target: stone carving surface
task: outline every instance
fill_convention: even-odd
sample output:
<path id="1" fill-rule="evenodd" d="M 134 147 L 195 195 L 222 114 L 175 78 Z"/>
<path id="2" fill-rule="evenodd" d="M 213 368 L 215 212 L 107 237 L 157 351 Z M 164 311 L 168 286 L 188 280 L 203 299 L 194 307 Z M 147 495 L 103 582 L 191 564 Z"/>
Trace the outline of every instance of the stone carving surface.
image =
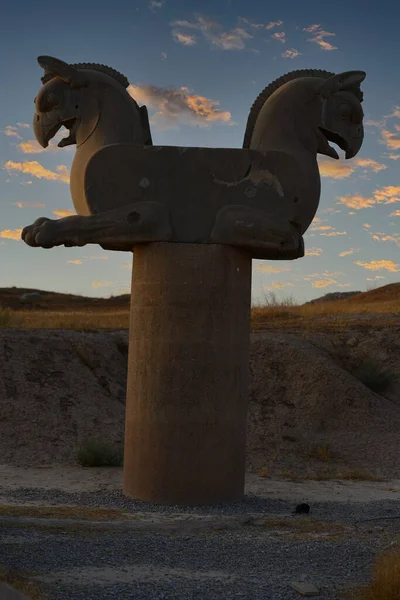
<path id="1" fill-rule="evenodd" d="M 34 132 L 38 141 L 44 148 L 63 125 L 69 130 L 69 135 L 58 144 L 62 147 L 72 144 L 77 146 L 71 173 L 71 195 L 77 215 L 57 220 L 42 218 L 23 230 L 22 237 L 28 245 L 49 248 L 59 245 L 78 246 L 97 244 L 108 250 L 131 251 L 139 244 L 158 241 L 224 244 L 244 249 L 255 259 L 294 259 L 304 256 L 303 235 L 313 220 L 319 203 L 321 185 L 317 161 L 317 153 L 339 158 L 329 141 L 338 144 L 350 159 L 358 153 L 363 140 L 363 120 L 361 83 L 366 75 L 361 71 L 352 71 L 337 75 L 323 71 L 307 70 L 290 73 L 275 81 L 260 94 L 251 109 L 245 134 L 243 149 L 186 148 L 153 146 L 146 106 L 139 107 L 127 91 L 128 80 L 115 70 L 103 65 L 84 63 L 71 65 L 52 57 L 39 57 L 38 61 L 44 70 L 43 85 L 35 100 Z"/>

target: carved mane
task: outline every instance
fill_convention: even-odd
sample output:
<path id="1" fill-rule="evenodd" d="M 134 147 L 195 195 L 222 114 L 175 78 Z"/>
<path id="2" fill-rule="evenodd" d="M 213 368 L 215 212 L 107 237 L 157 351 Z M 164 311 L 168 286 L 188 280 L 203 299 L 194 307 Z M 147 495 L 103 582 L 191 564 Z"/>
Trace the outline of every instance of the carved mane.
<path id="1" fill-rule="evenodd" d="M 263 106 L 271 95 L 284 84 L 295 79 L 306 77 L 311 77 L 328 78 L 334 76 L 334 73 L 323 70 L 311 69 L 302 69 L 290 72 L 278 78 L 269 84 L 258 96 L 251 107 L 247 123 L 244 137 L 243 148 L 249 148 L 256 121 Z"/>
<path id="2" fill-rule="evenodd" d="M 102 64 L 94 63 L 77 63 L 69 65 L 75 69 L 84 70 L 94 70 L 110 76 L 124 87 L 126 88 L 129 86 L 129 82 L 127 78 L 119 72 L 112 68 Z M 41 79 L 42 83 L 44 84 L 53 79 L 56 75 L 48 71 Z"/>

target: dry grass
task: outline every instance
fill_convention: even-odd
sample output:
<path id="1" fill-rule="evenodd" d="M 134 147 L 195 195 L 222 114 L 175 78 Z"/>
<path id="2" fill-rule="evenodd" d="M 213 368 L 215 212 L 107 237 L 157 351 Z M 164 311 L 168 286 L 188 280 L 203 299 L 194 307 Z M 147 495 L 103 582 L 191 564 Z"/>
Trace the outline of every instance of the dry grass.
<path id="1" fill-rule="evenodd" d="M 396 300 L 380 303 L 347 303 L 343 301 L 327 302 L 297 306 L 283 305 L 272 305 L 252 307 L 252 326 L 254 330 L 259 330 L 275 328 L 313 328 L 342 329 L 356 326 L 383 327 L 398 323 L 396 313 L 400 312 L 400 301 Z"/>
<path id="2" fill-rule="evenodd" d="M 258 477 L 263 478 L 264 478 L 268 477 L 269 473 L 269 469 L 266 467 L 264 467 L 260 469 L 258 473 Z"/>
<path id="3" fill-rule="evenodd" d="M 18 505 L 0 505 L 0 516 L 17 517 L 27 517 L 57 519 L 72 519 L 94 521 L 128 520 L 132 517 L 128 514 L 126 510 L 93 508 L 89 508 L 74 506 L 40 506 Z"/>
<path id="4" fill-rule="evenodd" d="M 376 556 L 371 583 L 366 586 L 362 586 L 351 592 L 346 593 L 344 597 L 355 600 L 400 600 L 400 549 L 395 549 L 380 555 Z"/>
<path id="5" fill-rule="evenodd" d="M 113 446 L 101 440 L 89 438 L 83 441 L 78 451 L 76 458 L 79 464 L 84 467 L 119 467 L 123 466 L 124 454 L 123 448 Z"/>
<path id="6" fill-rule="evenodd" d="M 64 310 L 56 311 L 10 311 L 14 313 L 14 322 L 18 316 L 20 319 L 18 327 L 32 329 L 36 328 L 41 329 L 67 329 L 85 331 L 104 329 L 129 329 L 129 310 L 97 310 L 92 308 L 87 310 L 73 311 Z M 15 327 L 12 319 L 7 327 Z"/>
<path id="7" fill-rule="evenodd" d="M 308 540 L 335 541 L 342 539 L 343 535 L 349 530 L 349 528 L 337 523 L 315 520 L 308 518 L 297 519 L 289 518 L 281 519 L 264 519 L 264 525 L 280 534 L 284 538 L 289 540 L 304 541 Z"/>
<path id="8" fill-rule="evenodd" d="M 276 307 L 252 307 L 252 330 L 257 331 L 271 329 L 311 329 L 342 330 L 363 327 L 376 328 L 389 327 L 398 324 L 398 319 L 393 303 L 386 305 L 363 305 L 351 304 L 346 311 L 337 302 L 327 305 L 315 305 L 284 308 Z M 98 310 L 90 309 L 77 311 L 72 310 L 52 311 L 10 311 L 6 319 L 0 319 L 0 327 L 35 329 L 57 329 L 87 331 L 106 329 L 121 330 L 129 328 L 129 310 Z M 400 312 L 400 305 L 396 310 Z"/>
<path id="9" fill-rule="evenodd" d="M 32 600 L 43 600 L 43 596 L 40 587 L 28 578 L 31 573 L 24 571 L 14 571 L 0 567 L 0 582 L 7 584 L 29 597 Z"/>
<path id="10" fill-rule="evenodd" d="M 281 328 L 320 329 L 340 329 L 363 326 L 374 327 L 389 326 L 399 321 L 395 313 L 400 313 L 400 284 L 391 284 L 343 300 L 329 301 L 300 305 L 290 296 L 281 300 L 273 293 L 266 294 L 262 302 L 252 308 L 252 326 L 254 330 Z M 98 299 L 46 292 L 42 299 L 29 309 L 18 302 L 18 298 L 23 290 L 3 288 L 0 294 L 0 327 L 16 327 L 48 329 L 73 329 L 82 331 L 104 329 L 127 329 L 129 325 L 129 295 Z"/>
<path id="11" fill-rule="evenodd" d="M 289 479 L 296 482 L 309 481 L 324 481 L 337 480 L 358 481 L 383 482 L 388 481 L 388 479 L 374 475 L 366 471 L 359 469 L 352 469 L 348 470 L 331 470 L 324 472 L 311 474 L 301 475 L 286 471 L 282 471 L 278 473 L 278 477 L 285 479 Z"/>

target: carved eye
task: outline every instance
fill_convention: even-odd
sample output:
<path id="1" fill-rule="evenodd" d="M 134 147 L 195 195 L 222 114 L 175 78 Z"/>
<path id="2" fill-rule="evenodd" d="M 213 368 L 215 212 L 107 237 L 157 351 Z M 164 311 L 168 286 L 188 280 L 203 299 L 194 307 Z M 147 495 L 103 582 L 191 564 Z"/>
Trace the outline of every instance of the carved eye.
<path id="1" fill-rule="evenodd" d="M 338 116 L 340 119 L 349 120 L 351 116 L 351 107 L 348 105 L 350 104 L 343 104 L 338 107 Z"/>

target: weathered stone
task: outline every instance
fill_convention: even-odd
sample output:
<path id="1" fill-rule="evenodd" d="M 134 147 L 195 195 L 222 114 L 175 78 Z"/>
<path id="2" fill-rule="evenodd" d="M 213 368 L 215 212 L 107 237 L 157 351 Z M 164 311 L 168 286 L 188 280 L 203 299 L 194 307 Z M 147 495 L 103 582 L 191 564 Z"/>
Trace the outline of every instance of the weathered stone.
<path id="1" fill-rule="evenodd" d="M 104 65 L 83 63 L 71 65 L 52 57 L 42 56 L 37 59 L 45 73 L 35 101 L 34 132 L 39 143 L 45 148 L 63 124 L 71 132 L 58 146 L 78 145 L 71 172 L 71 194 L 77 215 L 56 220 L 41 218 L 22 230 L 22 239 L 32 247 L 101 245 L 105 250 L 134 251 L 124 470 L 124 490 L 129 495 L 154 502 L 185 503 L 235 502 L 243 497 L 249 337 L 251 259 L 291 260 L 304 256 L 303 236 L 317 212 L 321 188 L 317 153 L 339 158 L 329 141 L 337 143 L 351 159 L 362 145 L 363 133 L 360 85 L 366 74 L 360 70 L 336 74 L 318 70 L 295 71 L 276 80 L 259 95 L 250 112 L 242 149 L 153 147 L 146 106 L 139 107 L 127 90 L 129 83 L 125 76 Z"/>
<path id="2" fill-rule="evenodd" d="M 124 489 L 128 496 L 157 503 L 180 504 L 207 504 L 242 500 L 244 491 L 246 428 L 248 393 L 250 325 L 251 259 L 236 249 L 219 245 L 177 244 L 160 243 L 141 247 L 135 251 L 132 282 L 129 365 L 125 430 Z"/>
<path id="3" fill-rule="evenodd" d="M 366 76 L 363 71 L 352 71 L 337 75 L 321 70 L 299 70 L 281 77 L 263 91 L 252 107 L 247 125 L 243 149 L 153 147 L 146 107 L 139 107 L 127 91 L 128 79 L 105 65 L 89 64 L 70 65 L 52 57 L 42 56 L 37 61 L 45 69 L 44 84 L 35 99 L 34 131 L 38 142 L 45 147 L 63 124 L 70 130 L 70 135 L 59 143 L 62 147 L 76 143 L 77 149 L 71 173 L 71 195 L 78 215 L 53 221 L 42 217 L 23 230 L 22 237 L 28 245 L 50 248 L 57 245 L 80 246 L 90 243 L 100 244 L 104 249 L 130 251 L 139 244 L 161 241 L 193 243 L 220 243 L 245 249 L 253 258 L 290 260 L 304 256 L 303 235 L 311 223 L 318 207 L 321 186 L 316 153 L 339 157 L 328 141 L 338 143 L 350 158 L 356 155 L 362 145 L 363 133 L 360 84 Z"/>
<path id="4" fill-rule="evenodd" d="M 294 582 L 290 584 L 291 587 L 302 596 L 308 596 L 306 597 L 316 596 L 320 594 L 320 593 L 317 587 L 310 583 L 309 583 L 301 581 L 299 582 Z"/>

